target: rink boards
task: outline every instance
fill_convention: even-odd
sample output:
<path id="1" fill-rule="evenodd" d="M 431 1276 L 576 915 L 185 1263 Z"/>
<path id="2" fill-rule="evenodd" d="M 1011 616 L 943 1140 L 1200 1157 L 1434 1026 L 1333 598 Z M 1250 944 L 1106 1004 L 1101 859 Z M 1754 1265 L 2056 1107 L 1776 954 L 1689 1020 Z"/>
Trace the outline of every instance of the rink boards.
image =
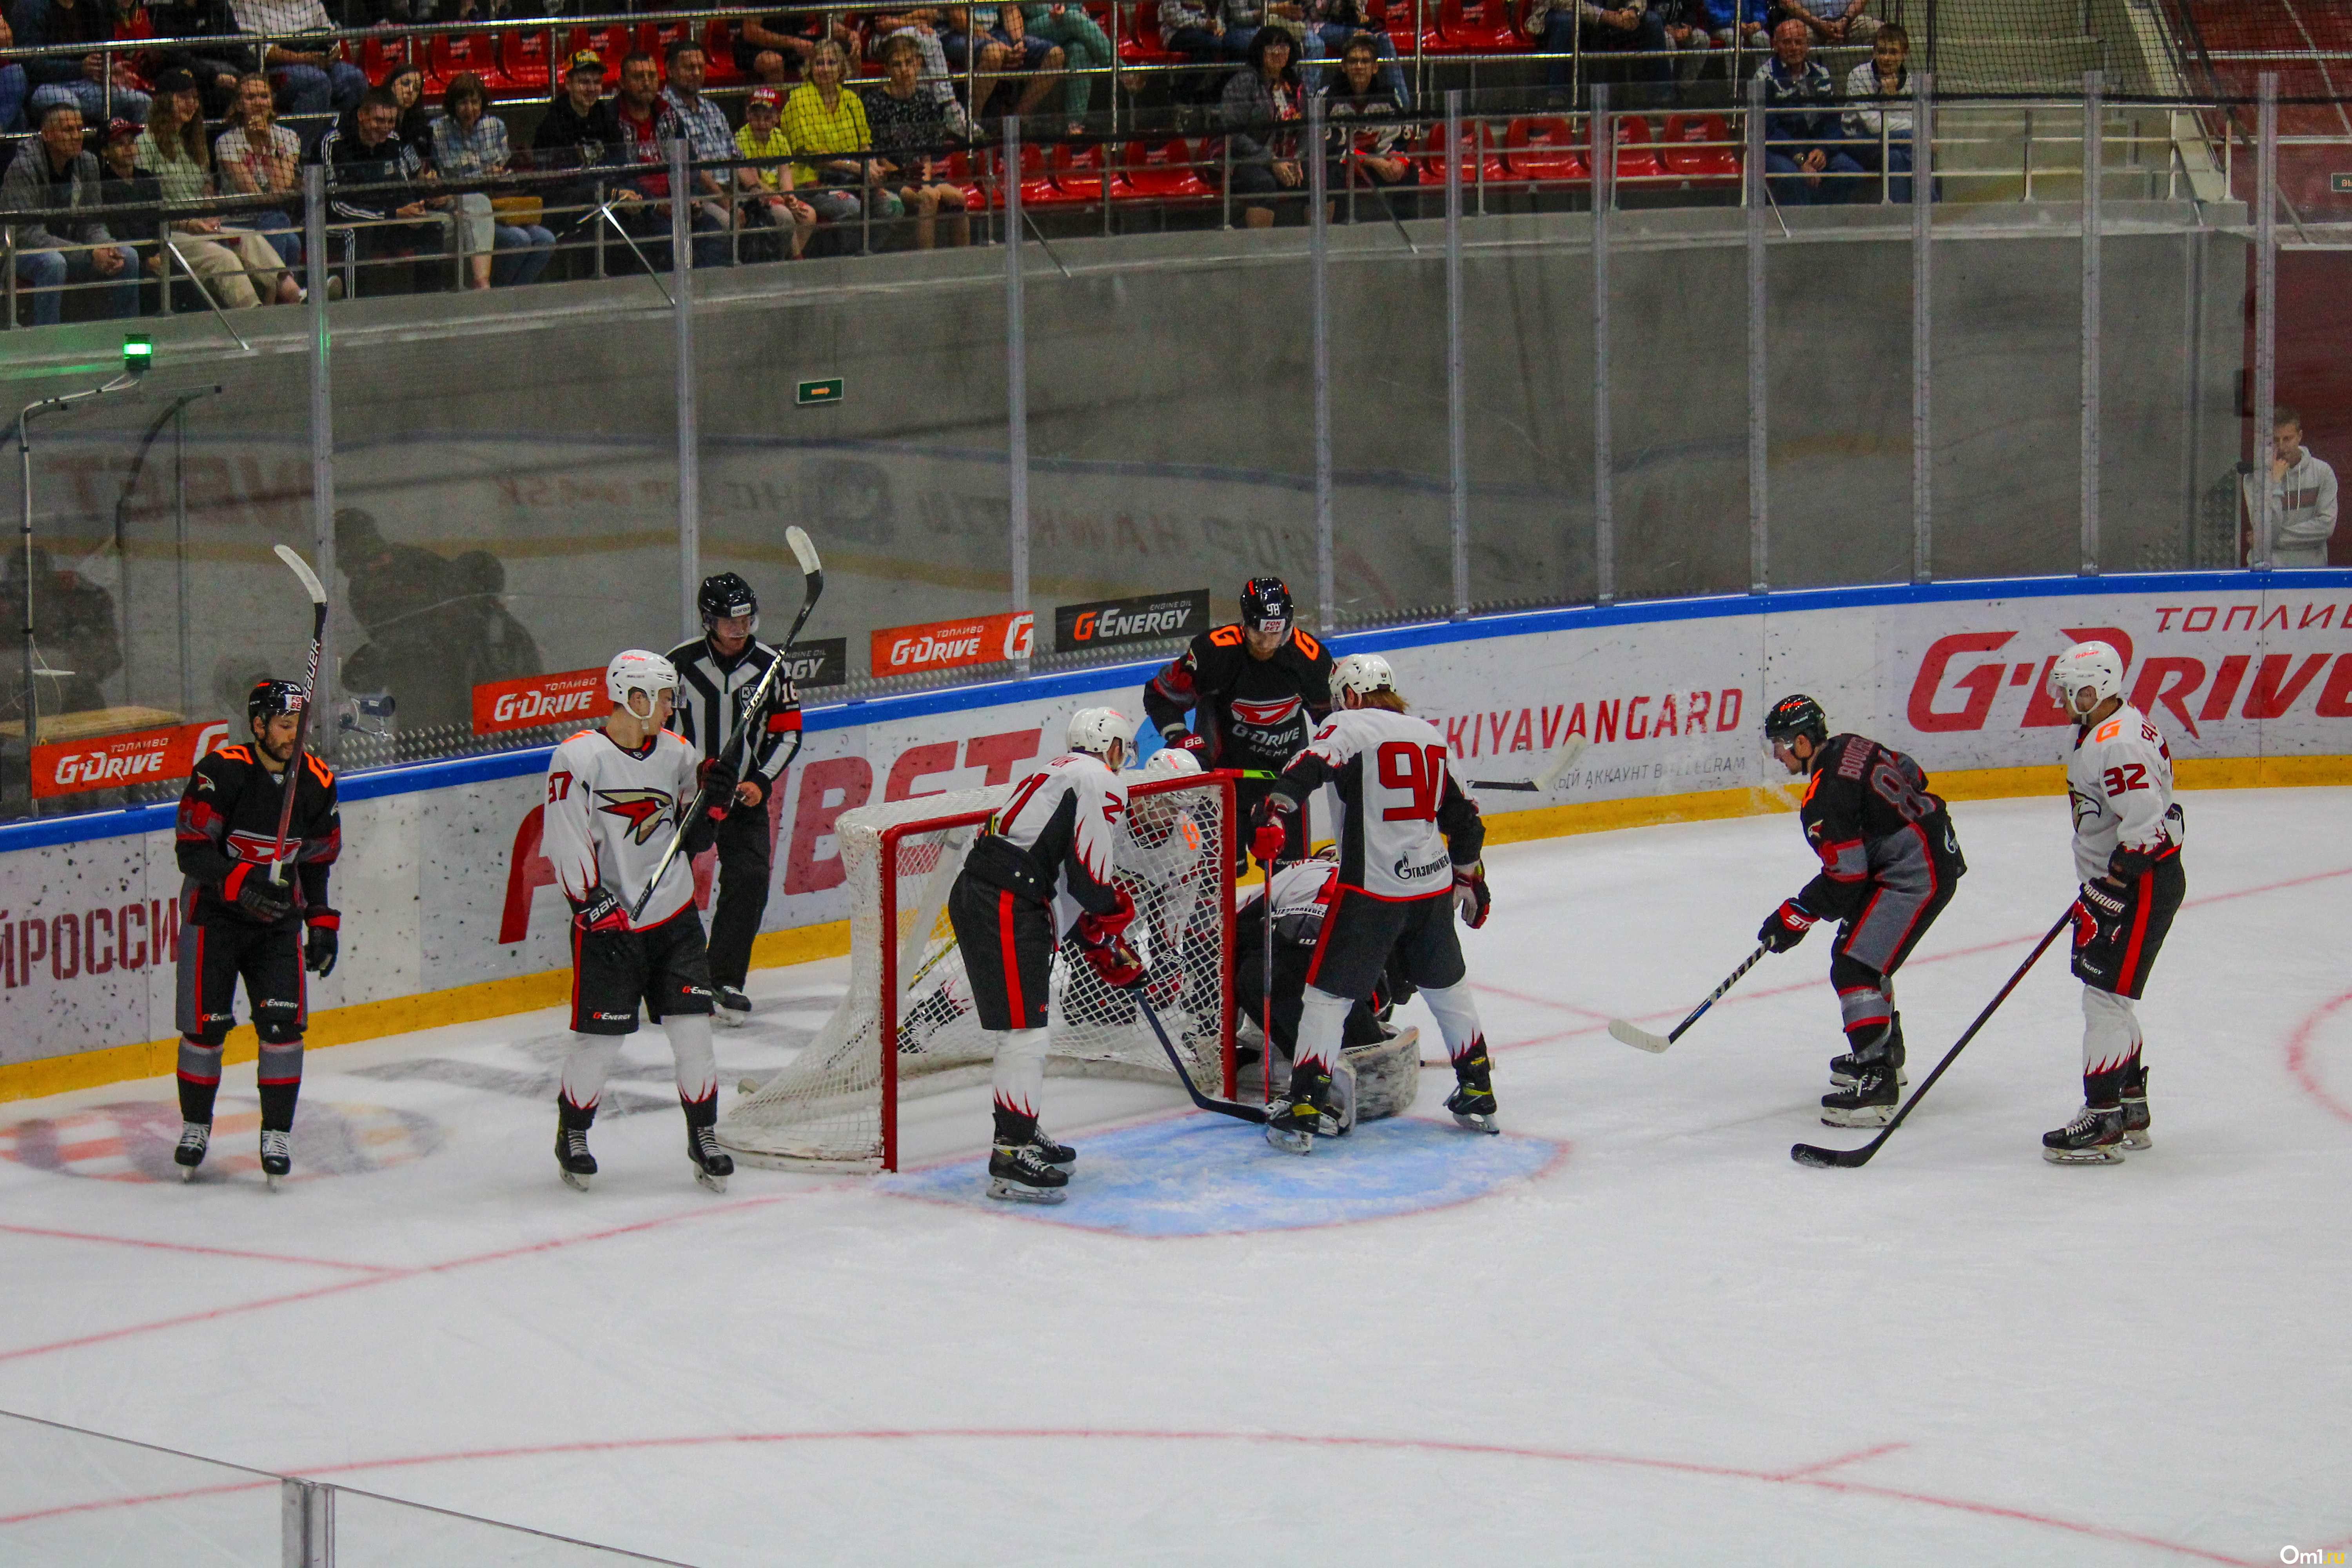
<path id="1" fill-rule="evenodd" d="M 2074 639 L 2100 636 L 2126 653 L 2129 693 L 2166 730 L 2186 785 L 2352 783 L 2352 571 L 2317 570 L 2042 580 L 1793 592 L 1545 612 L 1369 631 L 1332 638 L 1336 651 L 1382 652 L 1417 710 L 1444 730 L 1465 780 L 1528 780 L 1572 736 L 1589 746 L 1549 792 L 1482 791 L 1497 839 L 1783 808 L 1790 798 L 1769 777 L 1757 733 L 1768 701 L 1798 689 L 1820 699 L 1836 728 L 1862 730 L 1911 753 L 1956 797 L 2054 790 L 2072 731 L 2042 689 L 2051 658 Z M 312 984 L 310 1042 L 320 1046 L 549 1005 L 567 994 L 565 908 L 538 844 L 545 749 L 345 777 L 342 852 L 332 883 L 345 939 L 337 973 Z M 169 1071 L 179 916 L 170 807 L 152 807 L 0 827 L 0 1100 Z M 1150 666 L 1134 664 L 810 710 L 803 749 L 771 816 L 777 853 L 760 961 L 786 962 L 843 951 L 847 900 L 831 824 L 851 806 L 1003 783 L 1057 749 L 1063 724 L 1077 708 L 1106 702 L 1138 719 Z M 253 1053 L 250 1030 L 238 1030 L 229 1059 Z"/>

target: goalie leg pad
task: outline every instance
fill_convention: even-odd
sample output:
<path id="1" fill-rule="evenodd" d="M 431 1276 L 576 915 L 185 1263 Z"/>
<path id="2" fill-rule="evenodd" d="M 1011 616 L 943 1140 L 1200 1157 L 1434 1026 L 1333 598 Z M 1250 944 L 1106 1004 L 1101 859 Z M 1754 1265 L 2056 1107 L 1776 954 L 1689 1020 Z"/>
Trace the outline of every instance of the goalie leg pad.
<path id="1" fill-rule="evenodd" d="M 1396 1116 L 1410 1109 L 1416 1098 L 1420 1076 L 1418 1031 L 1408 1027 L 1394 1038 L 1345 1050 L 1342 1060 L 1353 1074 L 1354 1121 L 1360 1123 Z"/>

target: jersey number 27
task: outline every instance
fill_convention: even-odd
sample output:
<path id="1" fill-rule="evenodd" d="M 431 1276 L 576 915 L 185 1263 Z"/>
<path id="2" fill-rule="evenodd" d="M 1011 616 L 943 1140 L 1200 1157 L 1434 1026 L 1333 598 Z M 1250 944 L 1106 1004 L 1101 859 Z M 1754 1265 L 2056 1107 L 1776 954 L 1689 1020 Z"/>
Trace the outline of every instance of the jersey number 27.
<path id="1" fill-rule="evenodd" d="M 1387 807 L 1381 815 L 1386 821 L 1433 821 L 1445 780 L 1446 749 L 1442 745 L 1418 746 L 1399 740 L 1383 743 L 1377 752 L 1378 780 L 1388 790 L 1408 795 L 1407 804 Z"/>

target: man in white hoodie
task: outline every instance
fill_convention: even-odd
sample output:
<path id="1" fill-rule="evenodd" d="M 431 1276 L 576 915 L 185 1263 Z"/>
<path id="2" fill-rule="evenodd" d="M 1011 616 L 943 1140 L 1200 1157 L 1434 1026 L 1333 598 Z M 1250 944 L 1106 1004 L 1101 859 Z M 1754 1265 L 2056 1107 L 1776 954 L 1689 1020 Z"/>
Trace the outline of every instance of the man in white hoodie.
<path id="1" fill-rule="evenodd" d="M 2270 565 L 2282 568 L 2327 566 L 2329 543 L 2337 521 L 2337 482 L 2332 468 L 2304 447 L 2302 421 L 2296 409 L 2280 405 L 2274 411 L 2273 448 L 2268 467 L 2272 494 L 2270 508 Z M 2247 565 L 2263 563 L 2255 541 L 2263 504 L 2256 477 L 2249 472 L 2241 480 L 2246 517 L 2241 534 Z"/>

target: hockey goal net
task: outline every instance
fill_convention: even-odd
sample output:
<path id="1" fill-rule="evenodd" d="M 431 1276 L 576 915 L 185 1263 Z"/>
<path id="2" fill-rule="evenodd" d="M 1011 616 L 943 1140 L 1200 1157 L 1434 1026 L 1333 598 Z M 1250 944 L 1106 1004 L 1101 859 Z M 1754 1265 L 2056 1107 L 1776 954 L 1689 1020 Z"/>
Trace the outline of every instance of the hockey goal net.
<path id="1" fill-rule="evenodd" d="M 719 1142 L 751 1163 L 898 1168 L 898 1100 L 989 1080 L 994 1039 L 981 1028 L 945 905 L 949 891 L 982 825 L 1018 786 L 1007 785 L 856 808 L 839 816 L 835 830 L 852 903 L 849 989 L 827 1024 L 792 1063 L 735 1100 L 718 1128 Z M 1234 788 L 1230 775 L 1215 773 L 1129 784 L 1129 805 L 1114 849 L 1114 873 L 1139 911 L 1128 933 L 1148 965 L 1142 991 L 1198 1087 L 1233 1094 L 1231 944 L 1234 913 Z M 1175 1081 L 1174 1072 L 1132 994 L 1106 985 L 1090 965 L 1066 950 L 1054 955 L 1050 985 L 1048 1073 Z"/>

